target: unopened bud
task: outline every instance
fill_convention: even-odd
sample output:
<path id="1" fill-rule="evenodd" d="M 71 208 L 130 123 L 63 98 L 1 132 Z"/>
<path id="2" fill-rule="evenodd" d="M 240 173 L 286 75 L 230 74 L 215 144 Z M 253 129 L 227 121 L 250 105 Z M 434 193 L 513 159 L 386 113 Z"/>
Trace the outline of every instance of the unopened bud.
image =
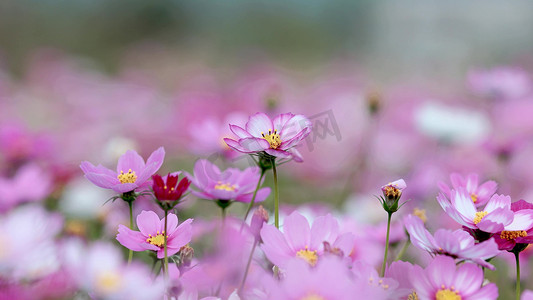
<path id="1" fill-rule="evenodd" d="M 186 267 L 190 266 L 191 263 L 194 256 L 194 249 L 187 244 L 180 249 L 180 253 L 181 265 Z"/>
<path id="2" fill-rule="evenodd" d="M 398 203 L 401 197 L 403 189 L 407 188 L 406 187 L 406 182 L 402 179 L 397 180 L 381 187 L 383 193 L 384 199 L 381 200 L 383 208 L 388 212 L 392 213 L 398 210 Z"/>
<path id="3" fill-rule="evenodd" d="M 258 242 L 260 239 L 260 232 L 263 226 L 263 224 L 268 222 L 269 218 L 268 212 L 264 209 L 262 205 L 261 205 L 254 211 L 251 222 L 250 228 L 252 233 Z"/>

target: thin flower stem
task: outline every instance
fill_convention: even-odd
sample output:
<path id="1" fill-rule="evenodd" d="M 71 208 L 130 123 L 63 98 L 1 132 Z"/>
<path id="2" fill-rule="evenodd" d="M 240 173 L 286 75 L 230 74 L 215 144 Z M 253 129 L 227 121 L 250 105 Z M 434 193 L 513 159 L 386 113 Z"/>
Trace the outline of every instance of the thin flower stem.
<path id="1" fill-rule="evenodd" d="M 513 253 L 515 254 L 516 266 L 516 300 L 520 300 L 521 289 L 520 284 L 520 266 L 519 257 L 519 253 L 520 252 L 516 251 Z"/>
<path id="2" fill-rule="evenodd" d="M 168 266 L 167 244 L 167 222 L 168 210 L 165 210 L 164 232 L 163 234 L 164 238 L 164 271 L 165 279 L 168 280 L 169 273 Z"/>
<path id="3" fill-rule="evenodd" d="M 384 258 L 381 270 L 380 276 L 383 277 L 384 275 L 387 261 L 387 257 L 389 245 L 389 244 L 390 225 L 392 213 L 388 213 L 387 229 L 386 238 L 386 244 Z"/>
<path id="4" fill-rule="evenodd" d="M 261 170 L 261 174 L 255 190 L 252 197 L 251 201 L 245 215 L 244 220 L 246 223 L 246 220 L 255 202 L 255 199 L 262 180 L 265 173 L 265 170 Z"/>
<path id="5" fill-rule="evenodd" d="M 133 217 L 133 202 L 131 201 L 127 201 L 129 206 L 129 207 L 130 225 L 131 226 L 129 226 L 131 230 L 134 230 Z M 133 257 L 133 252 L 130 248 L 128 258 L 128 266 L 131 262 Z"/>
<path id="6" fill-rule="evenodd" d="M 275 219 L 275 227 L 279 229 L 279 195 L 278 182 L 276 165 L 275 158 L 271 158 L 273 174 L 275 195 L 274 201 Z"/>
<path id="7" fill-rule="evenodd" d="M 396 261 L 400 260 L 403 256 L 408 248 L 410 244 L 410 236 L 408 235 L 405 243 L 400 251 L 396 257 L 395 260 Z"/>
<path id="8" fill-rule="evenodd" d="M 249 269 L 257 243 L 257 240 L 254 240 L 254 242 L 248 259 L 245 271 L 241 284 L 239 288 L 239 293 L 242 292 L 243 289 L 245 284 Z"/>

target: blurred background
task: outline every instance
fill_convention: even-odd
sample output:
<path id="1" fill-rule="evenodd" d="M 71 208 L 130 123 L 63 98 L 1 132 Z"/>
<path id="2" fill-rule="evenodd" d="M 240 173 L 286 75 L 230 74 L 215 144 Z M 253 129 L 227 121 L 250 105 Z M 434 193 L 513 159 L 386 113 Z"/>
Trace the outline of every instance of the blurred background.
<path id="1" fill-rule="evenodd" d="M 499 183 L 498 193 L 509 194 L 514 201 L 523 198 L 533 201 L 533 168 L 529 167 L 533 156 L 533 112 L 531 72 L 533 68 L 533 2 L 470 1 L 351 1 L 347 0 L 267 1 L 226 0 L 222 1 L 66 0 L 5 0 L 0 2 L 0 189 L 0 211 L 7 213 L 22 202 L 39 202 L 66 217 L 65 232 L 97 239 L 103 236 L 113 239 L 118 222 L 128 223 L 124 203 L 102 205 L 111 195 L 85 181 L 78 165 L 85 160 L 114 169 L 118 157 L 128 149 L 135 149 L 145 158 L 161 145 L 168 152 L 160 174 L 178 170 L 192 171 L 194 160 L 206 157 L 221 167 L 248 167 L 251 161 L 230 151 L 221 139 L 232 135 L 227 124 L 244 125 L 249 115 L 261 111 L 273 116 L 288 111 L 310 117 L 315 129 L 299 149 L 306 161 L 281 167 L 281 196 L 287 212 L 304 203 L 312 211 L 326 207 L 364 223 L 377 224 L 385 219 L 375 198 L 382 185 L 402 177 L 407 181 L 404 199 L 411 199 L 405 213 L 417 207 L 437 216 L 428 228 L 456 228 L 435 201 L 440 181 L 450 184 L 449 173 L 479 173 L 480 182 L 492 179 Z M 28 196 L 6 191 L 28 165 L 34 168 L 33 182 L 43 183 L 40 194 Z M 190 200 L 182 206 L 184 216 L 214 217 L 218 214 L 213 203 Z M 246 208 L 235 205 L 229 211 L 240 216 Z M 137 210 L 151 207 L 148 199 Z M 271 196 L 264 206 L 271 207 Z M 265 185 L 272 185 L 268 175 Z"/>

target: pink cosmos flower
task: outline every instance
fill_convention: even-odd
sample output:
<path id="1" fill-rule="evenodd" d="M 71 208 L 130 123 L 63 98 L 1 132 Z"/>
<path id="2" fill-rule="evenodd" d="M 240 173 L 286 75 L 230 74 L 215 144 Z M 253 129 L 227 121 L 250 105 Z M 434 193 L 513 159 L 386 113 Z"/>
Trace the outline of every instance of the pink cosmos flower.
<path id="1" fill-rule="evenodd" d="M 463 188 L 470 194 L 471 199 L 475 204 L 478 207 L 485 205 L 492 195 L 494 195 L 497 189 L 497 183 L 493 181 L 486 181 L 480 185 L 479 182 L 478 175 L 474 173 L 469 174 L 466 178 L 457 173 L 451 173 L 450 178 L 452 185 L 452 189 L 448 185 L 443 182 L 438 183 L 440 190 L 449 198 L 451 198 L 451 191 L 456 190 Z"/>
<path id="2" fill-rule="evenodd" d="M 476 245 L 474 238 L 469 234 L 461 229 L 454 231 L 443 229 L 438 229 L 433 237 L 425 227 L 421 219 L 412 215 L 408 215 L 404 221 L 405 226 L 410 235 L 411 242 L 417 247 L 428 252 L 433 255 L 446 255 L 454 258 L 460 261 L 467 260 L 473 261 L 481 266 L 494 269 L 492 265 L 484 261 L 499 254 L 498 246 L 494 240 L 490 239 Z"/>
<path id="3" fill-rule="evenodd" d="M 331 299 L 342 300 L 354 299 L 354 295 L 358 295 L 362 299 L 377 299 L 375 298 L 367 298 L 365 293 L 361 294 L 360 292 L 349 278 L 349 271 L 346 265 L 339 259 L 332 257 L 327 257 L 314 268 L 312 268 L 303 261 L 294 258 L 288 262 L 284 277 L 278 287 L 273 287 L 269 290 L 273 293 L 268 299 L 298 300 L 301 299 Z"/>
<path id="4" fill-rule="evenodd" d="M 472 229 L 478 229 L 484 232 L 493 233 L 500 232 L 513 221 L 514 214 L 511 210 L 511 199 L 509 196 L 499 195 L 496 194 L 492 196 L 485 207 L 482 211 L 477 211 L 469 193 L 463 188 L 451 191 L 451 197 L 449 201 L 443 193 L 439 193 L 437 200 L 446 213 L 457 222 L 463 226 Z"/>
<path id="5" fill-rule="evenodd" d="M 87 161 L 83 161 L 80 166 L 86 178 L 94 184 L 102 188 L 111 189 L 118 193 L 124 193 L 138 190 L 147 189 L 151 184 L 151 177 L 161 166 L 163 162 L 165 154 L 163 147 L 160 147 L 152 153 L 146 162 L 135 150 L 129 150 L 123 155 L 119 159 L 117 166 L 116 172 L 106 168 L 101 165 L 95 166 Z"/>
<path id="6" fill-rule="evenodd" d="M 52 190 L 52 180 L 51 175 L 44 171 L 38 166 L 34 164 L 27 164 L 19 169 L 13 178 L 4 178 L 0 177 L 0 196 L 2 200 L 0 202 L 0 212 L 10 209 L 20 203 L 27 202 L 35 202 L 44 200 L 49 195 Z"/>
<path id="7" fill-rule="evenodd" d="M 496 285 L 492 283 L 482 286 L 484 279 L 483 270 L 474 264 L 466 263 L 457 268 L 453 258 L 446 256 L 436 256 L 424 271 L 420 266 L 415 265 L 409 275 L 414 288 L 415 289 L 419 299 L 454 299 L 471 300 L 475 299 L 484 300 L 497 299 L 498 295 L 498 290 Z"/>
<path id="8" fill-rule="evenodd" d="M 121 224 L 119 226 L 118 233 L 116 237 L 120 244 L 129 249 L 135 251 L 140 251 L 149 250 L 156 251 L 159 259 L 164 258 L 164 218 L 160 220 L 156 213 L 152 211 L 142 211 L 137 217 L 137 225 L 140 231 L 134 231 Z M 192 233 L 192 227 L 191 225 L 192 219 L 188 219 L 178 226 L 178 219 L 175 214 L 169 213 L 167 223 L 167 255 L 171 256 L 178 252 L 181 248 L 191 241 Z"/>
<path id="9" fill-rule="evenodd" d="M 511 204 L 511 209 L 514 213 L 514 217 L 513 222 L 504 227 L 504 230 L 498 233 L 493 236 L 498 245 L 501 250 L 512 250 L 516 244 L 529 244 L 533 243 L 533 204 L 529 203 L 524 200 L 520 200 Z"/>
<path id="10" fill-rule="evenodd" d="M 244 153 L 266 153 L 277 158 L 288 159 L 293 159 L 298 162 L 302 161 L 300 154 L 294 148 L 301 141 L 307 137 L 311 131 L 312 127 L 311 121 L 302 115 L 295 115 L 291 113 L 282 114 L 271 120 L 266 114 L 258 112 L 250 117 L 244 128 L 230 124 L 231 131 L 239 138 L 237 141 L 226 137 L 224 140 L 229 147 L 237 151 Z"/>
<path id="11" fill-rule="evenodd" d="M 324 242 L 329 243 L 329 248 L 343 257 L 348 256 L 353 248 L 355 236 L 351 233 L 340 234 L 338 221 L 330 215 L 322 216 L 315 219 L 311 227 L 305 217 L 296 211 L 284 219 L 283 229 L 283 233 L 272 225 L 264 224 L 260 234 L 264 243 L 261 247 L 267 257 L 271 262 L 280 267 L 285 267 L 288 261 L 295 257 L 299 257 L 311 265 L 314 266 L 324 253 Z"/>
<path id="12" fill-rule="evenodd" d="M 194 195 L 202 199 L 221 200 L 233 200 L 247 203 L 251 201 L 255 189 L 260 176 L 260 169 L 257 167 L 251 167 L 242 171 L 235 168 L 231 168 L 227 169 L 223 172 L 215 165 L 205 159 L 201 159 L 196 162 L 194 169 L 194 176 L 187 174 L 186 175 L 191 181 L 193 185 L 197 187 L 198 191 L 191 191 Z M 266 187 L 258 190 L 256 195 L 255 202 L 260 202 L 265 200 L 270 193 L 270 188 Z"/>
<path id="13" fill-rule="evenodd" d="M 523 70 L 517 68 L 507 67 L 500 67 L 489 70 L 474 70 L 469 72 L 468 77 L 468 84 L 472 91 L 482 96 L 493 99 L 515 99 L 520 98 L 528 94 L 531 90 L 531 80 L 529 75 Z"/>
<path id="14" fill-rule="evenodd" d="M 400 285 L 396 279 L 384 277 L 380 277 L 375 268 L 364 261 L 359 260 L 354 262 L 351 270 L 353 274 L 358 297 L 358 299 L 379 299 L 383 300 L 388 299 L 406 299 L 402 297 L 409 295 L 409 290 L 405 289 L 399 289 Z"/>

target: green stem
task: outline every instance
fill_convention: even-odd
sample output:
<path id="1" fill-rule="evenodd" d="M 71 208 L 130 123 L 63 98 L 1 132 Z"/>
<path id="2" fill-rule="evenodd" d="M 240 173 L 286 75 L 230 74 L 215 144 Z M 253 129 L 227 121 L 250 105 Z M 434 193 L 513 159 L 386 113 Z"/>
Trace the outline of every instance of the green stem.
<path id="1" fill-rule="evenodd" d="M 168 266 L 167 244 L 167 222 L 168 210 L 165 210 L 164 230 L 163 234 L 164 238 L 164 271 L 165 279 L 168 280 L 169 273 Z"/>
<path id="2" fill-rule="evenodd" d="M 129 206 L 130 225 L 130 229 L 132 230 L 136 230 L 134 229 L 133 218 L 133 202 L 131 201 L 127 201 Z M 130 248 L 128 258 L 128 266 L 131 262 L 133 257 L 133 252 Z"/>
<path id="3" fill-rule="evenodd" d="M 405 243 L 400 251 L 396 257 L 395 260 L 396 261 L 400 260 L 402 258 L 410 244 L 410 236 L 408 235 Z"/>
<path id="4" fill-rule="evenodd" d="M 388 213 L 387 229 L 386 238 L 386 244 L 384 258 L 381 270 L 380 276 L 383 277 L 384 275 L 387 261 L 387 257 L 389 245 L 389 244 L 390 225 L 392 213 Z"/>
<path id="5" fill-rule="evenodd" d="M 252 247 L 247 263 L 243 279 L 239 288 L 239 293 L 243 290 L 246 280 L 253 256 L 257 243 L 257 241 L 255 240 Z"/>
<path id="6" fill-rule="evenodd" d="M 261 184 L 262 179 L 265 173 L 265 169 L 264 171 L 262 168 L 260 177 L 255 190 L 252 197 L 251 201 L 245 215 L 244 220 L 246 222 L 248 216 L 251 210 L 254 205 L 256 196 L 259 188 Z"/>
<path id="7" fill-rule="evenodd" d="M 275 195 L 274 201 L 275 219 L 275 225 L 279 230 L 279 193 L 278 184 L 277 171 L 275 162 L 275 158 L 271 158 L 273 174 Z"/>
<path id="8" fill-rule="evenodd" d="M 519 253 L 517 250 L 515 253 L 514 251 L 516 263 L 516 300 L 520 300 L 521 289 L 520 286 L 520 268 L 519 257 Z"/>

